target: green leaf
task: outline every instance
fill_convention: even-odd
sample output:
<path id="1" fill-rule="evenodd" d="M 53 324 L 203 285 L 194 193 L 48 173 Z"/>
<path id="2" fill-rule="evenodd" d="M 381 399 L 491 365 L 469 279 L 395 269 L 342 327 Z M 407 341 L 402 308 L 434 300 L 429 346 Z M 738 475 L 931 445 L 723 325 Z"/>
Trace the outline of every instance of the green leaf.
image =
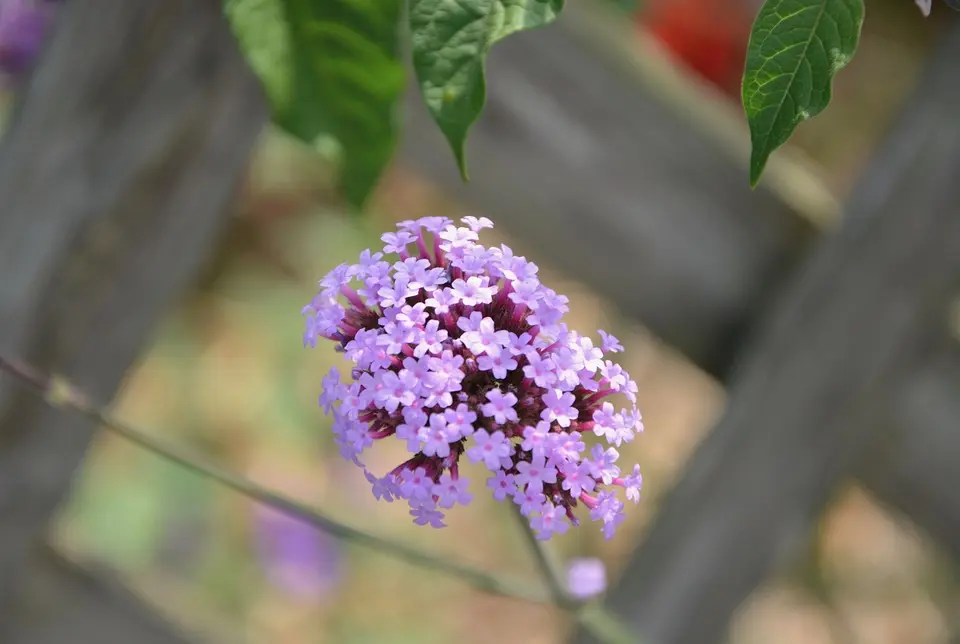
<path id="1" fill-rule="evenodd" d="M 340 145 L 340 182 L 342 190 L 350 203 L 360 208 L 372 191 L 393 154 L 397 138 L 397 108 L 405 87 L 405 70 L 398 57 L 399 42 L 398 31 L 402 0 L 225 0 L 225 9 L 241 46 L 272 104 L 274 120 L 281 128 L 314 147 L 327 137 L 333 137 Z"/>
<path id="2" fill-rule="evenodd" d="M 463 179 L 468 179 L 465 158 L 465 143 L 469 129 L 479 116 L 485 101 L 484 61 L 494 43 L 516 32 L 545 25 L 553 21 L 563 8 L 563 0 L 410 0 L 410 20 L 413 60 L 424 101 L 452 148 Z"/>
<path id="3" fill-rule="evenodd" d="M 751 133 L 752 149 L 750 168 L 750 183 L 755 186 L 772 151 L 784 143 L 801 121 L 819 114 L 830 102 L 832 77 L 850 61 L 857 47 L 864 11 L 862 0 L 766 0 L 754 23 L 748 47 L 742 90 L 742 98 Z"/>

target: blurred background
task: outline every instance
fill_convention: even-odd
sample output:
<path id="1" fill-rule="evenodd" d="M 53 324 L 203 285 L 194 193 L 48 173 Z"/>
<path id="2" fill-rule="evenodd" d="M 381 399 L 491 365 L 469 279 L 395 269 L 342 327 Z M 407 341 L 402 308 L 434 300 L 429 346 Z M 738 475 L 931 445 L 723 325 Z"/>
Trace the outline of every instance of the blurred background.
<path id="1" fill-rule="evenodd" d="M 402 507 L 376 503 L 360 471 L 340 460 L 330 438 L 329 421 L 316 404 L 322 376 L 341 359 L 330 347 L 302 348 L 300 307 L 313 295 L 315 282 L 336 264 L 353 259 L 398 220 L 428 215 L 498 217 L 498 212 L 472 212 L 402 163 L 390 168 L 365 219 L 350 214 L 333 195 L 330 169 L 321 159 L 274 131 L 265 132 L 238 202 L 233 226 L 196 290 L 166 319 L 152 347 L 129 378 L 114 409 L 120 417 L 172 440 L 188 444 L 262 484 L 324 508 L 346 522 L 412 542 L 491 571 L 536 573 L 508 508 L 480 495 L 469 511 L 450 513 L 448 530 L 436 531 L 414 527 Z M 166 616 L 207 641 L 360 644 L 527 642 L 562 642 L 571 627 L 557 611 L 483 595 L 452 579 L 423 571 L 368 550 L 347 547 L 102 432 L 53 535 L 54 542 L 78 561 L 105 563 Z M 731 643 L 932 644 L 947 641 L 948 616 L 960 613 L 960 586 L 947 561 L 911 527 L 899 523 L 854 486 L 838 496 L 804 558 L 786 576 L 765 585 L 742 609 L 731 632 Z M 518 253 L 536 253 L 545 283 L 571 297 L 571 326 L 591 335 L 599 326 L 617 335 L 627 348 L 620 362 L 636 378 L 647 429 L 623 457 L 644 467 L 646 496 L 611 543 L 592 530 L 575 530 L 554 541 L 564 557 L 599 556 L 614 579 L 690 453 L 724 407 L 724 388 L 583 284 L 550 266 L 549 249 L 530 247 L 497 229 L 482 239 L 487 244 L 506 242 Z M 860 52 L 836 80 L 833 103 L 823 115 L 801 126 L 788 146 L 831 195 L 841 200 L 915 81 L 937 25 L 923 19 L 910 0 L 870 0 Z M 640 7 L 617 2 L 625 49 L 633 38 L 653 38 L 684 77 L 714 86 L 716 104 L 701 109 L 736 109 L 745 45 L 757 3 L 737 0 L 650 0 Z M 398 453 L 378 444 L 379 469 L 397 461 Z"/>

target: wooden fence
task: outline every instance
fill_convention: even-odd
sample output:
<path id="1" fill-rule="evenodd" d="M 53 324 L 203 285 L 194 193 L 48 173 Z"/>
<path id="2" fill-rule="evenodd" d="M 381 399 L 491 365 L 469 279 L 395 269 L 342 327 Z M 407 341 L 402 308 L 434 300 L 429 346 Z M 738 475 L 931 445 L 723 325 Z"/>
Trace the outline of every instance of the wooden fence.
<path id="1" fill-rule="evenodd" d="M 0 237 L 0 353 L 29 361 L 47 372 L 61 372 L 102 403 L 108 402 L 163 314 L 190 283 L 209 256 L 228 221 L 229 207 L 267 113 L 259 88 L 236 49 L 217 0 L 83 0 L 65 3 L 58 29 L 25 93 L 0 150 L 0 199 L 4 204 Z M 5 381 L 0 381 L 0 610 L 0 642 L 130 643 L 179 641 L 155 624 L 148 627 L 144 612 L 130 612 L 131 598 L 98 581 L 85 581 L 42 546 L 51 514 L 65 495 L 96 429 L 90 422 L 50 408 Z"/>
<path id="2" fill-rule="evenodd" d="M 960 53 L 960 26 L 949 27 L 904 113 L 872 159 L 838 221 L 838 205 L 787 161 L 772 164 L 768 189 L 751 192 L 745 184 L 743 130 L 735 115 L 691 109 L 707 91 L 685 83 L 648 58 L 620 50 L 601 16 L 574 4 L 559 25 L 504 41 L 492 57 L 487 111 L 469 143 L 473 182 L 462 186 L 436 129 L 412 99 L 401 159 L 501 225 L 546 261 L 577 276 L 730 387 L 728 409 L 694 456 L 609 599 L 612 607 L 652 644 L 721 642 L 735 608 L 802 542 L 837 486 L 856 476 L 882 501 L 918 524 L 960 559 L 960 473 L 953 462 L 960 449 L 960 349 L 950 333 L 950 305 L 960 278 L 960 89 L 952 80 Z M 214 0 L 76 0 L 67 11 L 0 152 L 0 276 L 0 351 L 65 374 L 107 403 L 159 316 L 209 255 L 250 147 L 266 115 L 261 98 L 228 37 Z M 44 546 L 44 527 L 82 458 L 94 427 L 40 406 L 0 379 L 0 615 L 0 637 L 9 642 L 181 642 L 185 640 L 114 584 L 70 565 Z M 123 56 L 133 41 L 149 43 L 138 56 Z"/>

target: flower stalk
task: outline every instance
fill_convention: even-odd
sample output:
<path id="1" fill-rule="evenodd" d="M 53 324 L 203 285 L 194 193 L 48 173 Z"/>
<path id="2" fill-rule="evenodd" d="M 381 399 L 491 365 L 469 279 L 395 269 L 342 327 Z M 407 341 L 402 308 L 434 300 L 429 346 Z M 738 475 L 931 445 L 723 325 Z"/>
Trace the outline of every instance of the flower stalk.
<path id="1" fill-rule="evenodd" d="M 306 522 L 316 528 L 342 540 L 379 551 L 406 561 L 411 564 L 455 577 L 487 593 L 543 604 L 552 603 L 548 595 L 517 582 L 506 580 L 477 569 L 444 559 L 414 547 L 341 523 L 319 510 L 263 487 L 251 480 L 222 468 L 199 455 L 129 425 L 114 417 L 112 413 L 92 403 L 68 381 L 56 376 L 47 377 L 26 365 L 0 356 L 0 371 L 14 376 L 17 381 L 42 396 L 52 406 L 77 413 L 100 425 L 106 430 L 154 454 L 223 485 L 247 497 Z"/>
<path id="2" fill-rule="evenodd" d="M 542 604 L 555 605 L 567 611 L 574 611 L 577 620 L 600 641 L 606 644 L 625 644 L 633 640 L 618 638 L 623 629 L 616 618 L 598 606 L 586 605 L 578 609 L 575 604 L 558 604 L 553 594 L 544 593 L 516 581 L 503 579 L 480 570 L 438 557 L 414 547 L 349 526 L 330 517 L 321 511 L 269 490 L 244 477 L 224 469 L 191 451 L 167 442 L 120 420 L 110 411 L 95 404 L 69 381 L 59 376 L 48 376 L 26 364 L 0 356 L 0 372 L 10 375 L 16 384 L 43 398 L 50 406 L 81 415 L 110 432 L 156 455 L 221 484 L 255 501 L 298 519 L 341 540 L 370 548 L 406 561 L 410 564 L 451 576 L 489 594 Z"/>

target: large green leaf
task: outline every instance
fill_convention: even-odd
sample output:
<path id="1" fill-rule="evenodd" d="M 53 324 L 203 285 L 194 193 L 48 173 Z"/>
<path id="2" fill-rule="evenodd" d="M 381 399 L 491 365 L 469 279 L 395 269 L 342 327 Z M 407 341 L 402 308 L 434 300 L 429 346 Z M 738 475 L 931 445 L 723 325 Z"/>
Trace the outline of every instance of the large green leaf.
<path id="1" fill-rule="evenodd" d="M 340 145 L 340 181 L 344 194 L 353 205 L 361 206 L 369 195 L 393 154 L 397 137 L 396 111 L 405 87 L 404 68 L 398 57 L 398 26 L 402 5 L 401 0 L 225 0 L 225 10 L 250 64 L 261 80 L 273 107 L 274 119 L 279 126 L 311 145 L 315 145 L 325 136 L 332 136 Z"/>
<path id="2" fill-rule="evenodd" d="M 751 133 L 752 149 L 750 168 L 750 185 L 756 185 L 771 152 L 786 141 L 799 123 L 820 113 L 830 102 L 832 77 L 850 61 L 857 47 L 864 11 L 862 0 L 767 0 L 759 12 L 749 42 L 742 91 L 742 97 Z"/>
<path id="3" fill-rule="evenodd" d="M 563 0 L 410 0 L 410 20 L 413 60 L 424 101 L 452 148 L 463 178 L 467 179 L 465 144 L 469 129 L 479 116 L 485 100 L 484 61 L 493 44 L 515 32 L 544 25 L 553 21 L 563 8 Z"/>

